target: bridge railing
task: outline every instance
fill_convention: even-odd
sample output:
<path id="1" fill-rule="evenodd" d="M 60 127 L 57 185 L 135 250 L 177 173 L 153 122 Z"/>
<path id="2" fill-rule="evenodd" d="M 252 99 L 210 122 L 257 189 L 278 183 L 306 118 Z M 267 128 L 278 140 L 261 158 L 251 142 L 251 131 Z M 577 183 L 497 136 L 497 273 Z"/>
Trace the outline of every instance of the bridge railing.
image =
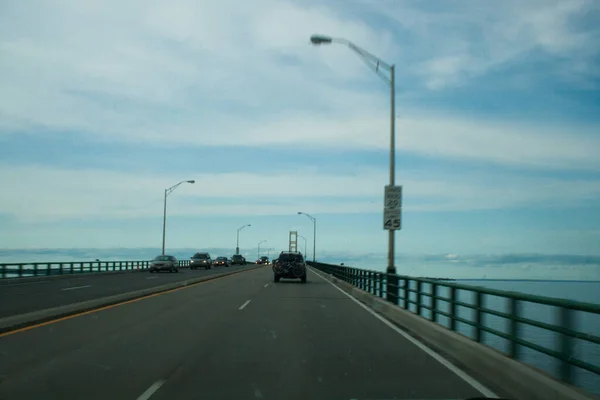
<path id="1" fill-rule="evenodd" d="M 553 362 L 544 365 L 554 364 L 554 368 L 543 368 L 566 383 L 598 382 L 600 371 L 598 363 L 600 356 L 600 338 L 597 334 L 600 323 L 600 305 L 588 303 L 454 283 L 442 280 L 395 275 L 390 275 L 380 271 L 360 269 L 346 266 L 310 262 L 311 266 L 372 294 L 384 298 L 401 307 L 479 342 L 502 351 L 512 358 L 532 364 L 539 358 L 531 351 L 548 356 Z M 577 325 L 588 326 L 583 329 L 577 329 Z M 551 334 L 539 334 L 539 329 Z M 391 292 L 387 294 L 388 286 Z"/>
<path id="2" fill-rule="evenodd" d="M 23 263 L 0 263 L 0 279 L 61 275 L 84 273 L 112 272 L 132 270 L 147 270 L 151 261 L 145 260 L 138 260 L 136 261 L 92 261 L 70 262 L 45 262 Z M 178 260 L 179 267 L 189 267 L 190 260 Z"/>

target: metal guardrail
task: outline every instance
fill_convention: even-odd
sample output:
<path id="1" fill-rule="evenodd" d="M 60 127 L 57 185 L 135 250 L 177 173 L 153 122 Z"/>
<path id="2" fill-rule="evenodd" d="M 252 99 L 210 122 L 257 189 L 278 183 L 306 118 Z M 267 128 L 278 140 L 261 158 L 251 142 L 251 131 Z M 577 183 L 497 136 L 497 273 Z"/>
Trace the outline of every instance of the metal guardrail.
<path id="1" fill-rule="evenodd" d="M 557 360 L 556 376 L 566 383 L 574 384 L 575 367 L 600 375 L 600 366 L 575 357 L 575 341 L 579 340 L 596 347 L 583 353 L 599 353 L 600 337 L 594 334 L 581 332 L 575 329 L 575 312 L 590 313 L 596 317 L 600 316 L 600 305 L 554 298 L 446 282 L 441 280 L 418 278 L 400 275 L 389 275 L 383 272 L 315 262 L 308 262 L 311 266 L 357 287 L 376 296 L 385 298 L 392 303 L 437 323 L 445 316 L 448 320 L 448 328 L 453 331 L 457 331 L 457 323 L 463 323 L 473 328 L 474 332 L 471 339 L 483 344 L 483 333 L 488 333 L 507 340 L 508 344 L 507 356 L 523 362 L 523 347 L 528 348 Z M 557 350 L 526 339 L 523 328 L 528 326 L 540 328 L 558 335 Z M 544 322 L 526 317 L 522 307 L 524 303 L 531 303 L 545 307 L 535 311 L 536 316 L 550 315 L 554 307 L 553 322 Z M 508 304 L 508 311 L 501 311 L 486 307 L 487 300 L 492 297 L 504 299 Z M 486 316 L 500 317 L 504 320 L 507 332 L 489 326 L 483 322 Z M 472 320 L 459 316 L 458 307 L 465 308 L 472 311 Z M 472 297 L 470 302 L 459 299 L 459 292 L 470 292 Z M 447 297 L 442 296 L 442 288 L 448 293 Z M 429 291 L 424 291 L 424 286 L 429 286 Z M 441 307 L 444 302 L 448 307 Z"/>
<path id="2" fill-rule="evenodd" d="M 0 264 L 0 279 L 5 279 L 31 277 L 61 275 L 85 273 L 111 272 L 133 270 L 147 270 L 151 261 L 143 260 L 145 261 L 94 261 L 72 262 L 46 262 L 24 263 L 4 263 Z M 178 260 L 179 267 L 189 267 L 191 260 Z"/>

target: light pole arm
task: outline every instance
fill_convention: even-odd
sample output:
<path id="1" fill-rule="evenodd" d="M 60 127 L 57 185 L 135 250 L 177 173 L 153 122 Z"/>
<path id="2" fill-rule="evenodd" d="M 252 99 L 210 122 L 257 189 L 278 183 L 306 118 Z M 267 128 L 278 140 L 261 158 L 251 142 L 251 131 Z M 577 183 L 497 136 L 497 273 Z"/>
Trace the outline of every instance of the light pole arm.
<path id="1" fill-rule="evenodd" d="M 361 57 L 361 58 L 370 68 L 374 70 L 378 76 L 388 84 L 392 84 L 392 80 L 391 76 L 387 76 L 379 70 L 384 69 L 391 73 L 392 73 L 394 66 L 387 63 L 370 53 L 351 42 L 345 39 L 340 38 L 336 38 L 331 40 L 333 42 L 343 44 L 347 46 Z"/>
<path id="2" fill-rule="evenodd" d="M 188 181 L 182 181 L 165 190 L 165 196 L 167 196 L 171 193 L 179 186 Z"/>

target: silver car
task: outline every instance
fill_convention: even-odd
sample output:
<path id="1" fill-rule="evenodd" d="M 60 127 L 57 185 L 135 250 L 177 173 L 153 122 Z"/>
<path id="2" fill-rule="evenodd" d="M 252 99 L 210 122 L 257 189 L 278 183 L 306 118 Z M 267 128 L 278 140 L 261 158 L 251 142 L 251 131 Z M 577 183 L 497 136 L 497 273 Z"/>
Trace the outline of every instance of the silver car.
<path id="1" fill-rule="evenodd" d="M 178 272 L 178 263 L 177 259 L 173 256 L 169 255 L 160 255 L 150 262 L 149 270 L 151 273 L 156 272 L 165 271 L 174 272 Z"/>

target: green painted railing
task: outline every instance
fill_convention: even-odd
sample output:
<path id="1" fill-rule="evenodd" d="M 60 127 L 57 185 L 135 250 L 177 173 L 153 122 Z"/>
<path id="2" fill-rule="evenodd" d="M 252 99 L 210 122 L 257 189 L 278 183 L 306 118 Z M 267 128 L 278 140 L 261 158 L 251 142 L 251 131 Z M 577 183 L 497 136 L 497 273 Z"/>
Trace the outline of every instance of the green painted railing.
<path id="1" fill-rule="evenodd" d="M 520 361 L 524 361 L 522 348 L 527 348 L 550 357 L 556 360 L 556 369 L 551 372 L 564 382 L 575 384 L 574 377 L 577 368 L 596 375 L 595 379 L 599 378 L 600 368 L 597 363 L 585 361 L 575 356 L 575 341 L 584 342 L 583 355 L 600 354 L 600 337 L 593 333 L 587 333 L 576 330 L 575 316 L 583 313 L 596 318 L 600 317 L 600 305 L 561 299 L 459 284 L 441 280 L 418 278 L 399 275 L 389 275 L 384 272 L 353 268 L 353 267 L 310 262 L 309 265 L 372 294 L 386 299 L 392 303 L 437 323 L 444 317 L 449 321 L 445 326 L 452 331 L 458 331 L 457 324 L 462 323 L 473 328 L 473 333 L 470 338 L 483 344 L 483 334 L 488 333 L 507 340 L 508 346 L 507 355 Z M 535 327 L 551 332 L 555 335 L 554 347 L 532 342 L 524 333 L 526 327 Z M 489 316 L 503 319 L 505 327 L 504 332 L 498 327 L 491 327 L 483 321 Z M 537 317 L 546 316 L 549 321 L 545 322 L 526 317 L 524 307 L 526 303 Z M 485 306 L 489 303 L 499 304 L 501 299 L 508 305 L 504 311 Z M 464 308 L 471 311 L 471 319 L 464 316 Z M 466 299 L 464 292 L 471 293 L 470 299 Z M 458 311 L 462 307 L 463 313 Z"/>
<path id="2" fill-rule="evenodd" d="M 24 263 L 4 263 L 0 264 L 0 279 L 5 279 L 29 277 L 47 276 L 86 273 L 113 272 L 117 271 L 138 270 L 147 270 L 150 261 L 144 260 L 142 261 L 93 261 L 71 262 L 46 262 Z M 190 260 L 178 260 L 179 267 L 189 267 Z"/>

